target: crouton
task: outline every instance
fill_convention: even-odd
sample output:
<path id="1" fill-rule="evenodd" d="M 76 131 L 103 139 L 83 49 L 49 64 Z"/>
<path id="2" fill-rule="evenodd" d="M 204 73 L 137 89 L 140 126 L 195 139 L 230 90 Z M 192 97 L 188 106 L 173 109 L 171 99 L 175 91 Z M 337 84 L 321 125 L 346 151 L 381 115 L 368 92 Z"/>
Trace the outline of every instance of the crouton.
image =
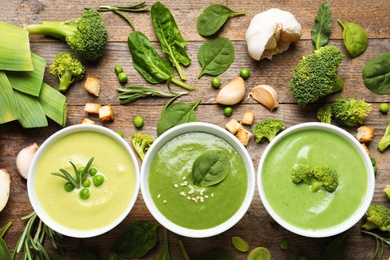
<path id="1" fill-rule="evenodd" d="M 357 130 L 356 139 L 357 137 L 358 141 L 362 143 L 366 143 L 372 141 L 374 133 L 374 128 L 370 126 L 360 126 Z"/>
<path id="2" fill-rule="evenodd" d="M 366 144 L 364 143 L 362 143 L 362 146 L 367 153 L 369 156 L 370 154 L 369 150 Z"/>
<path id="3" fill-rule="evenodd" d="M 238 140 L 245 146 L 247 146 L 247 145 L 249 141 L 252 136 L 252 134 L 250 132 L 243 128 L 240 128 L 235 135 Z"/>
<path id="4" fill-rule="evenodd" d="M 227 130 L 233 134 L 236 134 L 238 130 L 242 128 L 242 126 L 236 119 L 232 119 L 230 120 L 224 125 Z"/>
<path id="5" fill-rule="evenodd" d="M 83 118 L 81 122 L 81 124 L 95 124 L 95 122 L 87 118 Z"/>
<path id="6" fill-rule="evenodd" d="M 87 77 L 85 84 L 85 88 L 87 91 L 89 93 L 97 97 L 99 97 L 100 93 L 101 86 L 99 78 L 91 77 Z"/>
<path id="7" fill-rule="evenodd" d="M 114 113 L 112 108 L 111 105 L 107 105 L 99 108 L 99 118 L 102 123 L 104 123 L 114 121 Z"/>
<path id="8" fill-rule="evenodd" d="M 93 114 L 99 114 L 99 110 L 102 106 L 101 104 L 89 102 L 85 104 L 84 110 L 85 112 Z"/>
<path id="9" fill-rule="evenodd" d="M 241 124 L 250 125 L 252 125 L 254 120 L 254 114 L 255 116 L 254 112 L 253 112 L 246 110 L 245 109 L 241 122 Z"/>

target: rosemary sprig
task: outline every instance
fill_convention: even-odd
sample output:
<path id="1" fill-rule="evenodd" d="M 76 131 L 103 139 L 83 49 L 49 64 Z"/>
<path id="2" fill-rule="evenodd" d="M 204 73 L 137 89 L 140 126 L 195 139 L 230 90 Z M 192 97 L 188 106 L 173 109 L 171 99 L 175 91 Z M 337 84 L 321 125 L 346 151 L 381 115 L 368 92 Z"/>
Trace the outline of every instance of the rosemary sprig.
<path id="1" fill-rule="evenodd" d="M 170 92 L 169 93 L 165 93 L 159 90 L 153 88 L 141 86 L 129 86 L 125 88 L 117 88 L 118 93 L 118 97 L 120 101 L 120 104 L 127 104 L 135 101 L 141 98 L 142 98 L 150 96 L 167 97 L 179 97 L 179 96 L 188 94 L 188 92 L 179 92 L 172 90 L 168 85 L 168 88 Z"/>
<path id="2" fill-rule="evenodd" d="M 79 188 L 81 187 L 84 180 L 86 179 L 88 171 L 94 159 L 94 157 L 92 157 L 88 162 L 82 172 L 78 170 L 74 163 L 73 164 L 70 160 L 70 164 L 71 164 L 75 174 L 74 177 L 67 171 L 64 169 L 60 169 L 58 170 L 62 173 L 53 172 L 51 173 L 52 175 L 60 177 L 71 183 L 74 187 Z"/>
<path id="3" fill-rule="evenodd" d="M 361 231 L 364 233 L 373 236 L 376 240 L 376 245 L 375 249 L 374 254 L 371 259 L 373 260 L 377 258 L 378 256 L 378 259 L 382 259 L 383 254 L 384 250 L 384 244 L 386 244 L 390 246 L 390 235 L 389 233 L 382 235 L 368 231 L 364 230 Z"/>

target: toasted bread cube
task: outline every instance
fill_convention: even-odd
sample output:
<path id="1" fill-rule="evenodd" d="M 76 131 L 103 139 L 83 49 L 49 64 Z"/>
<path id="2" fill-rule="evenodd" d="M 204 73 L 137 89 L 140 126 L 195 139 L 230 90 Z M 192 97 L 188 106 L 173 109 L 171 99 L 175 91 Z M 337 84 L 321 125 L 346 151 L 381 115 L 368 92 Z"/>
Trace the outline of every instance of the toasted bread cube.
<path id="1" fill-rule="evenodd" d="M 85 112 L 93 114 L 99 114 L 99 110 L 102 106 L 101 104 L 89 102 L 85 104 L 84 110 Z"/>
<path id="2" fill-rule="evenodd" d="M 370 154 L 369 149 L 368 148 L 366 144 L 367 143 L 361 143 L 364 149 L 367 153 L 369 156 Z"/>
<path id="3" fill-rule="evenodd" d="M 366 143 L 372 141 L 374 134 L 374 128 L 370 126 L 360 126 L 357 130 L 356 138 L 357 138 L 359 142 L 364 143 Z"/>
<path id="4" fill-rule="evenodd" d="M 240 128 L 235 135 L 240 142 L 245 146 L 247 146 L 247 145 L 249 141 L 252 136 L 252 134 L 250 132 L 243 128 Z"/>
<path id="5" fill-rule="evenodd" d="M 81 124 L 95 124 L 95 122 L 87 118 L 83 118 L 81 122 Z"/>
<path id="6" fill-rule="evenodd" d="M 241 124 L 250 125 L 252 125 L 254 120 L 254 116 L 255 116 L 254 112 L 253 112 L 246 110 L 245 109 L 241 122 Z"/>
<path id="7" fill-rule="evenodd" d="M 230 120 L 224 125 L 225 127 L 230 133 L 235 134 L 236 134 L 238 130 L 242 128 L 242 126 L 236 119 L 232 119 Z"/>
<path id="8" fill-rule="evenodd" d="M 114 121 L 114 113 L 112 108 L 111 105 L 105 105 L 107 106 L 102 106 L 99 110 L 99 118 L 102 123 L 104 123 Z"/>
<path id="9" fill-rule="evenodd" d="M 99 78 L 91 77 L 87 77 L 85 84 L 85 88 L 87 91 L 89 93 L 97 97 L 99 97 L 101 88 L 101 83 Z"/>

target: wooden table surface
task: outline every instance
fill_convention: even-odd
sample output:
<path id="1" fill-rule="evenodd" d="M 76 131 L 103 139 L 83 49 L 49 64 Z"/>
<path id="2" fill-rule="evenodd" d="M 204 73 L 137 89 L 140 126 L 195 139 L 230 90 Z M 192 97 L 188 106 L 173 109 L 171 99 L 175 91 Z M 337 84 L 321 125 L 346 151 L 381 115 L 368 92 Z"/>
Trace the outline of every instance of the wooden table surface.
<path id="1" fill-rule="evenodd" d="M 245 67 L 250 68 L 251 76 L 246 81 L 247 94 L 255 85 L 266 84 L 273 86 L 279 94 L 280 106 L 272 112 L 249 97 L 234 107 L 232 118 L 241 119 L 244 110 L 255 111 L 255 123 L 265 118 L 274 117 L 282 119 L 288 127 L 299 123 L 316 121 L 316 111 L 320 103 L 309 105 L 303 108 L 296 104 L 289 88 L 289 83 L 294 68 L 301 57 L 310 53 L 313 49 L 310 34 L 317 11 L 322 1 L 316 0 L 230 1 L 222 0 L 218 2 L 236 10 L 244 11 L 245 15 L 229 19 L 219 35 L 230 38 L 234 42 L 236 57 L 231 67 L 219 77 L 225 85 Z M 368 146 L 370 153 L 377 161 L 376 187 L 373 202 L 390 206 L 382 190 L 390 181 L 390 169 L 389 150 L 379 154 L 376 146 L 389 120 L 389 116 L 379 113 L 379 103 L 390 102 L 390 96 L 374 94 L 364 87 L 361 70 L 368 60 L 390 50 L 390 5 L 384 0 L 361 1 L 335 1 L 330 1 L 333 22 L 330 43 L 336 45 L 346 54 L 339 72 L 346 84 L 342 92 L 325 98 L 320 102 L 330 102 L 338 96 L 353 97 L 372 103 L 374 109 L 363 124 L 375 127 L 374 139 Z M 123 19 L 112 13 L 103 13 L 102 17 L 108 30 L 109 42 L 104 55 L 99 62 L 87 65 L 87 76 L 99 77 L 103 85 L 99 99 L 89 95 L 84 88 L 84 81 L 75 83 L 66 93 L 68 104 L 67 126 L 75 125 L 86 117 L 101 125 L 97 117 L 86 114 L 83 109 L 86 102 L 90 101 L 113 105 L 116 121 L 102 125 L 116 131 L 122 131 L 127 139 L 137 130 L 132 123 L 133 116 L 140 115 L 145 119 L 145 124 L 141 131 L 156 137 L 156 130 L 161 111 L 168 99 L 160 98 L 143 99 L 128 105 L 119 105 L 116 88 L 120 86 L 113 69 L 115 65 L 122 65 L 129 76 L 129 85 L 149 86 L 134 68 L 126 40 L 132 29 Z M 301 254 L 311 259 L 317 259 L 331 238 L 314 239 L 293 234 L 276 223 L 265 210 L 256 188 L 252 204 L 243 219 L 231 229 L 217 236 L 203 239 L 192 239 L 169 233 L 171 259 L 183 259 L 176 241 L 182 239 L 190 255 L 197 256 L 212 248 L 218 247 L 226 249 L 238 259 L 245 259 L 246 254 L 238 252 L 231 244 L 231 237 L 237 235 L 247 240 L 251 249 L 260 246 L 268 247 L 274 259 L 297 259 Z M 26 180 L 19 176 L 15 164 L 16 156 L 22 148 L 34 142 L 39 145 L 52 134 L 62 128 L 51 121 L 48 127 L 37 129 L 23 129 L 16 121 L 0 125 L 0 168 L 5 168 L 11 175 L 11 194 L 7 205 L 0 215 L 0 227 L 10 221 L 14 222 L 4 238 L 12 251 L 26 223 L 19 218 L 32 212 L 26 189 Z M 223 114 L 224 107 L 215 103 L 217 91 L 210 86 L 210 75 L 197 79 L 201 67 L 197 59 L 197 50 L 206 39 L 197 34 L 195 25 L 197 17 L 203 9 L 216 1 L 202 0 L 195 1 L 167 0 L 162 2 L 171 11 L 184 38 L 189 41 L 186 49 L 193 61 L 184 71 L 188 83 L 197 89 L 179 100 L 192 103 L 201 98 L 202 102 L 196 111 L 200 121 L 222 126 L 230 119 Z M 271 60 L 254 61 L 248 54 L 245 39 L 245 33 L 250 21 L 254 15 L 270 8 L 278 8 L 289 11 L 296 16 L 303 29 L 302 38 L 285 52 L 276 56 Z M 20 26 L 48 20 L 66 20 L 77 17 L 87 7 L 97 7 L 101 5 L 127 5 L 129 1 L 119 0 L 115 1 L 73 0 L 64 1 L 52 0 L 8 0 L 1 3 L 1 20 Z M 137 220 L 155 221 L 148 211 L 139 192 L 137 202 L 128 217 L 117 227 L 104 235 L 87 239 L 65 238 L 70 249 L 59 259 L 74 259 L 79 253 L 81 244 L 86 250 L 94 251 L 102 259 L 107 259 L 108 253 L 115 245 L 118 235 L 126 225 Z M 336 20 L 340 18 L 345 21 L 358 23 L 365 29 L 369 39 L 369 45 L 364 54 L 353 59 L 348 56 L 342 40 L 342 30 Z M 343 259 L 370 259 L 375 247 L 375 239 L 361 233 L 362 220 L 352 228 L 343 251 Z M 31 36 L 32 51 L 45 58 L 49 65 L 57 52 L 70 50 L 65 44 L 59 41 L 39 36 Z M 150 13 L 129 13 L 137 30 L 142 31 L 155 45 L 160 53 L 159 46 L 151 25 Z M 268 143 L 257 144 L 252 138 L 247 146 L 256 170 L 261 156 Z M 155 259 L 162 248 L 162 228 L 159 228 L 159 244 L 144 259 Z M 46 68 L 45 81 L 53 87 L 57 87 L 57 80 Z M 278 245 L 282 239 L 288 239 L 291 247 L 284 252 Z M 344 128 L 355 136 L 357 128 Z M 387 246 L 385 252 L 386 260 L 390 253 Z M 165 90 L 165 85 L 161 83 L 158 87 Z M 155 2 L 151 1 L 146 4 L 150 6 Z"/>

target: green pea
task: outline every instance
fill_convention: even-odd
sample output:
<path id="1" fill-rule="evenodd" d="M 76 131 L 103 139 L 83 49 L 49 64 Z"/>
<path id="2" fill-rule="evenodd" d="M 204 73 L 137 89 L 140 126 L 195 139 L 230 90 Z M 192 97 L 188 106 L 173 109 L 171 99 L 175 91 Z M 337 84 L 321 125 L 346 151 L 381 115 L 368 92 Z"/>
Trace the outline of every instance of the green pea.
<path id="1" fill-rule="evenodd" d="M 242 79 L 246 79 L 250 76 L 250 72 L 249 69 L 245 68 L 244 68 L 240 70 L 240 77 L 244 78 Z"/>
<path id="2" fill-rule="evenodd" d="M 84 174 L 85 172 L 85 166 L 80 166 L 78 169 L 78 173 L 80 174 Z"/>
<path id="3" fill-rule="evenodd" d="M 85 187 L 90 187 L 91 185 L 91 180 L 89 179 L 87 179 L 83 181 L 82 186 Z"/>
<path id="4" fill-rule="evenodd" d="M 133 119 L 134 126 L 137 128 L 141 128 L 143 126 L 144 122 L 143 118 L 140 116 L 135 116 Z"/>
<path id="5" fill-rule="evenodd" d="M 96 187 L 101 186 L 104 182 L 104 176 L 100 175 L 95 175 L 93 178 L 93 182 Z"/>
<path id="6" fill-rule="evenodd" d="M 90 196 L 90 190 L 88 188 L 84 188 L 82 189 L 81 189 L 79 193 L 79 197 L 84 200 L 88 199 Z"/>
<path id="7" fill-rule="evenodd" d="M 91 176 L 95 176 L 97 172 L 97 169 L 95 167 L 91 167 L 93 168 L 90 168 L 88 172 Z"/>
<path id="8" fill-rule="evenodd" d="M 287 250 L 289 247 L 289 241 L 287 239 L 283 239 L 280 243 L 280 248 L 284 250 Z"/>
<path id="9" fill-rule="evenodd" d="M 120 65 L 116 65 L 114 68 L 115 73 L 118 75 L 122 72 L 123 72 L 123 67 Z"/>
<path id="10" fill-rule="evenodd" d="M 124 138 L 124 136 L 123 132 L 119 131 L 116 131 L 116 132 L 120 137 Z"/>
<path id="11" fill-rule="evenodd" d="M 232 107 L 225 107 L 224 110 L 224 115 L 230 117 L 232 115 L 233 111 Z"/>
<path id="12" fill-rule="evenodd" d="M 69 192 L 73 191 L 75 187 L 74 186 L 72 183 L 68 182 L 66 184 L 65 182 L 64 189 L 68 192 Z"/>
<path id="13" fill-rule="evenodd" d="M 219 88 L 221 84 L 221 82 L 220 78 L 216 77 L 214 77 L 213 79 L 212 77 L 211 84 L 213 88 Z"/>
<path id="14" fill-rule="evenodd" d="M 371 162 L 374 167 L 376 163 L 376 159 L 372 157 L 370 157 Z"/>
<path id="15" fill-rule="evenodd" d="M 128 77 L 126 73 L 124 72 L 122 72 L 118 74 L 118 79 L 120 83 L 126 83 L 128 81 Z"/>
<path id="16" fill-rule="evenodd" d="M 386 103 L 381 103 L 379 107 L 379 111 L 384 114 L 388 114 L 387 113 L 389 110 L 389 105 Z"/>

